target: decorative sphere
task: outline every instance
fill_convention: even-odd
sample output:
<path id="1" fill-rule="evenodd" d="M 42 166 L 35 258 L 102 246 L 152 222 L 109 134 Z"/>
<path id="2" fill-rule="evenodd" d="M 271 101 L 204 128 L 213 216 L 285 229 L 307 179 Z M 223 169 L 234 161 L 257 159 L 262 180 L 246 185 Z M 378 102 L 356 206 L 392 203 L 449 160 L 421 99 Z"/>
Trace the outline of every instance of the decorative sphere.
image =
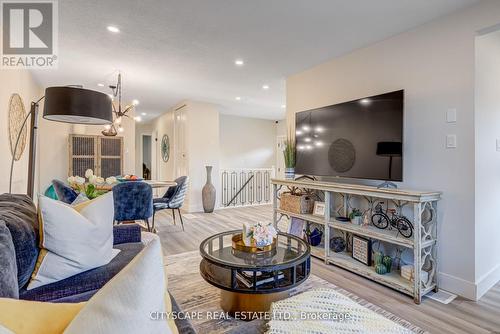
<path id="1" fill-rule="evenodd" d="M 346 246 L 345 240 L 341 237 L 334 237 L 330 239 L 330 249 L 337 253 L 345 250 Z"/>

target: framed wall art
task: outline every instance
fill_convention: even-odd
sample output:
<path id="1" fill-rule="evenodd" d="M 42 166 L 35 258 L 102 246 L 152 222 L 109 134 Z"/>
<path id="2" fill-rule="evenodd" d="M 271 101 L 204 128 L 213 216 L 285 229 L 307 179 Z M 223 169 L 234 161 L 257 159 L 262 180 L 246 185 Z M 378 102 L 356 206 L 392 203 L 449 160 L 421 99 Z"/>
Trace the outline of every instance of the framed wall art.
<path id="1" fill-rule="evenodd" d="M 371 240 L 353 234 L 352 239 L 352 258 L 368 266 L 371 266 L 372 244 Z"/>

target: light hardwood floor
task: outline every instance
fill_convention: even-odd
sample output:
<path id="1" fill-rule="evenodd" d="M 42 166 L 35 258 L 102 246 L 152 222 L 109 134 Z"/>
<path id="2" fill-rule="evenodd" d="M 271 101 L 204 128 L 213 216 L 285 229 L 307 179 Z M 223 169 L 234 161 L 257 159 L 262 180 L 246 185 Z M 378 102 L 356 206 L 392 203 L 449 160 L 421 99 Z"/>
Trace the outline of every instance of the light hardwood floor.
<path id="1" fill-rule="evenodd" d="M 425 298 L 421 305 L 414 304 L 413 299 L 402 294 L 337 267 L 324 264 L 321 260 L 313 259 L 312 272 L 322 278 L 357 295 L 362 298 L 387 310 L 432 333 L 500 333 L 500 283 L 492 289 L 479 301 L 474 302 L 458 298 L 447 306 L 429 299 Z M 185 233 L 181 230 L 179 218 L 176 226 L 172 225 L 172 219 L 169 211 L 162 211 L 157 216 L 157 228 L 166 256 L 196 250 L 202 240 L 218 232 L 241 228 L 243 221 L 270 221 L 272 214 L 272 206 L 257 206 L 253 207 L 218 210 L 211 214 L 197 213 L 190 215 L 184 214 Z"/>

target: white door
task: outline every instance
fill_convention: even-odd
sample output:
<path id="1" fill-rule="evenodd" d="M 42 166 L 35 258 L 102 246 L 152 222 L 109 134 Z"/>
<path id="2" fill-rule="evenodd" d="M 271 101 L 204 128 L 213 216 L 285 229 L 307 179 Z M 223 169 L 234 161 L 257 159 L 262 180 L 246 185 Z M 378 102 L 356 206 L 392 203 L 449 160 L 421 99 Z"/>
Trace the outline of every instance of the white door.
<path id="1" fill-rule="evenodd" d="M 286 139 L 286 136 L 277 136 L 276 147 L 276 178 L 280 179 L 284 179 L 285 166 L 284 157 L 283 153 Z"/>
<path id="2" fill-rule="evenodd" d="M 187 159 L 188 159 L 186 146 L 186 123 L 187 119 L 186 106 L 182 106 L 174 111 L 174 154 L 175 158 L 174 165 L 175 178 L 188 175 L 188 167 Z"/>

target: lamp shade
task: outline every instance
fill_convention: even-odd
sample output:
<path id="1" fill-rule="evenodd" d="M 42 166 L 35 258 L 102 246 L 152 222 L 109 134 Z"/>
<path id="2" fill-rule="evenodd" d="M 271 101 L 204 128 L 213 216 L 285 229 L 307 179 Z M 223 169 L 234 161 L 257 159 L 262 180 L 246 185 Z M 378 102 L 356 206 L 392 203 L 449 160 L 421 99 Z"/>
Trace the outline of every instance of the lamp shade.
<path id="1" fill-rule="evenodd" d="M 377 149 L 376 154 L 380 156 L 384 156 L 395 157 L 402 156 L 402 143 L 400 142 L 378 142 L 377 145 Z"/>
<path id="2" fill-rule="evenodd" d="M 112 109 L 112 102 L 109 96 L 103 93 L 87 89 L 72 87 L 48 87 L 45 91 L 45 99 L 43 117 L 48 120 L 69 123 L 96 125 L 109 124 L 113 122 Z"/>

